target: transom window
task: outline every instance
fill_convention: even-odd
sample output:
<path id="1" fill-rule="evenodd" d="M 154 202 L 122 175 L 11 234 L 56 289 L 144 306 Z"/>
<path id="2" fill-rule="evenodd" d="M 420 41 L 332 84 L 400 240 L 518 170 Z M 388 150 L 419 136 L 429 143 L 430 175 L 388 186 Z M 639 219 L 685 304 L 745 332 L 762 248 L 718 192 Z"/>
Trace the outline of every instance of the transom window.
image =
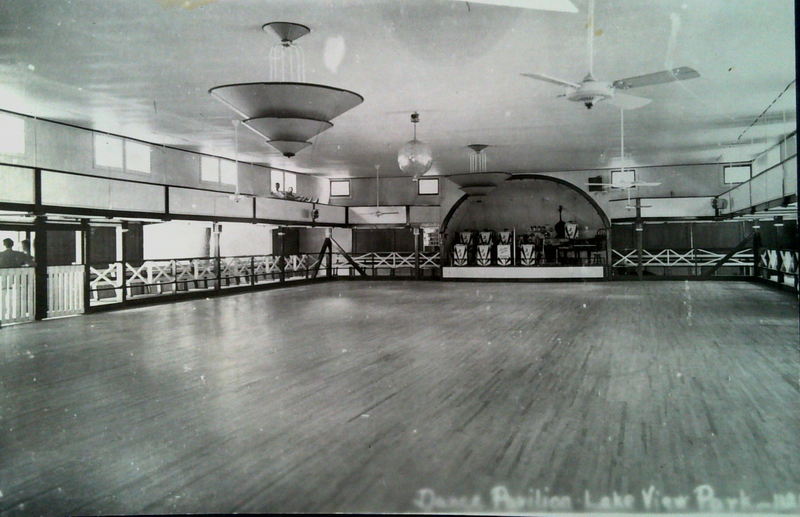
<path id="1" fill-rule="evenodd" d="M 627 169 L 619 169 L 611 171 L 611 184 L 616 186 L 619 185 L 629 185 L 635 182 L 636 178 L 635 169 Z"/>
<path id="2" fill-rule="evenodd" d="M 132 141 L 128 141 L 116 136 L 95 133 L 94 138 L 94 158 L 95 166 L 100 167 L 112 168 L 139 173 L 151 173 L 151 149 L 148 145 Z"/>
<path id="3" fill-rule="evenodd" d="M 270 174 L 271 182 L 270 188 L 274 192 L 292 192 L 293 194 L 297 194 L 296 174 L 273 169 Z"/>
<path id="4" fill-rule="evenodd" d="M 330 197 L 350 197 L 350 180 L 330 180 Z"/>
<path id="5" fill-rule="evenodd" d="M 750 164 L 737 164 L 735 165 L 729 165 L 723 166 L 723 181 L 727 184 L 736 184 L 748 181 L 751 177 L 752 173 L 752 169 Z"/>
<path id="6" fill-rule="evenodd" d="M 200 169 L 201 181 L 220 184 L 234 185 L 238 185 L 238 174 L 236 162 L 208 156 L 202 156 Z"/>
<path id="7" fill-rule="evenodd" d="M 6 154 L 21 155 L 25 154 L 26 149 L 25 144 L 25 118 L 15 116 L 8 114 L 0 113 L 0 154 Z"/>
<path id="8" fill-rule="evenodd" d="M 439 195 L 439 182 L 438 178 L 421 178 L 417 181 L 418 193 L 420 195 Z"/>

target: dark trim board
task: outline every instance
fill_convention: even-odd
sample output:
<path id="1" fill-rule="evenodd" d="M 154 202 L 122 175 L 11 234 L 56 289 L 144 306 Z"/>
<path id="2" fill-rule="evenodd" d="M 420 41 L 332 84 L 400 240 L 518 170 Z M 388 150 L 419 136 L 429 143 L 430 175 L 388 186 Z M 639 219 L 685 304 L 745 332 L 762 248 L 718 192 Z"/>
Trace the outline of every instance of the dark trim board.
<path id="1" fill-rule="evenodd" d="M 800 294 L 789 286 L 784 284 L 780 284 L 764 278 L 756 277 L 743 277 L 743 279 L 751 282 L 757 284 L 766 286 L 771 288 L 776 291 L 784 293 L 789 294 L 796 298 L 796 297 L 800 296 Z"/>
<path id="2" fill-rule="evenodd" d="M 528 279 L 522 278 L 438 278 L 438 280 L 444 283 L 454 282 L 455 283 L 467 282 L 478 283 L 577 283 L 603 283 L 611 281 L 604 278 L 532 278 Z"/>
<path id="3" fill-rule="evenodd" d="M 643 275 L 641 281 L 746 281 L 752 278 L 744 275 L 739 276 L 733 275 L 728 275 L 705 277 L 699 275 L 695 276 L 691 275 Z M 640 278 L 636 275 L 615 275 L 611 277 L 610 281 L 621 281 L 625 282 L 632 281 L 640 281 Z"/>

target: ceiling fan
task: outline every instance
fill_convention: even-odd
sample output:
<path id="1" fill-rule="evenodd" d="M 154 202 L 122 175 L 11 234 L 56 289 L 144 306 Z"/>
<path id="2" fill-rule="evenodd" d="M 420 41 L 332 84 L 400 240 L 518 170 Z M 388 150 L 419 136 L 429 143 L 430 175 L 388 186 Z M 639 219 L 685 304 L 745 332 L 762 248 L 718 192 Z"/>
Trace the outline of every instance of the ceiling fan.
<path id="1" fill-rule="evenodd" d="M 379 218 L 384 215 L 396 214 L 400 213 L 396 210 L 382 210 L 379 203 L 380 187 L 380 165 L 376 163 L 375 167 L 376 171 L 376 208 L 374 212 L 372 212 L 375 216 Z"/>
<path id="2" fill-rule="evenodd" d="M 690 67 L 684 66 L 662 71 L 610 81 L 597 81 L 593 75 L 593 50 L 594 26 L 594 0 L 589 0 L 587 30 L 587 42 L 589 61 L 589 72 L 580 83 L 560 79 L 539 73 L 522 73 L 521 75 L 535 79 L 564 86 L 567 91 L 562 95 L 571 101 L 583 103 L 590 110 L 597 102 L 605 100 L 622 109 L 636 109 L 649 104 L 652 100 L 642 97 L 619 92 L 634 88 L 690 79 L 700 77 L 699 73 Z"/>
<path id="3" fill-rule="evenodd" d="M 616 183 L 588 183 L 585 185 L 594 186 L 602 186 L 617 190 L 625 190 L 627 194 L 626 210 L 632 210 L 638 208 L 634 205 L 631 205 L 631 191 L 633 188 L 659 186 L 661 182 L 638 182 L 634 180 L 632 181 L 620 181 Z M 620 171 L 625 172 L 624 161 L 625 154 L 624 151 L 624 110 L 620 108 L 620 126 L 621 130 L 620 151 Z M 641 205 L 640 203 L 639 208 L 647 208 L 652 207 L 649 205 Z"/>

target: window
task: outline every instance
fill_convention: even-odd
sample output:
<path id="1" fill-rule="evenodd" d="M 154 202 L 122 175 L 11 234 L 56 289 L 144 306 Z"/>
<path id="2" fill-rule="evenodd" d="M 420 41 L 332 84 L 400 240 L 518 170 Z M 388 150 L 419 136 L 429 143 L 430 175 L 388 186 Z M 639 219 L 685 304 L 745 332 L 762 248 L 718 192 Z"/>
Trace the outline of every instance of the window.
<path id="1" fill-rule="evenodd" d="M 271 190 L 276 192 L 280 192 L 284 190 L 284 182 L 283 171 L 271 170 L 271 182 L 270 186 Z"/>
<path id="2" fill-rule="evenodd" d="M 350 197 L 350 180 L 330 180 L 330 197 Z"/>
<path id="3" fill-rule="evenodd" d="M 738 165 L 727 165 L 723 167 L 723 181 L 727 184 L 735 184 L 742 183 L 749 180 L 751 177 L 751 165 L 747 164 L 740 164 Z"/>
<path id="4" fill-rule="evenodd" d="M 146 145 L 130 141 L 124 141 L 125 153 L 125 169 L 140 172 L 150 173 L 151 162 L 150 159 L 150 147 Z"/>
<path id="5" fill-rule="evenodd" d="M 284 187 L 286 192 L 290 191 L 295 194 L 297 194 L 296 175 L 292 173 L 284 173 Z"/>
<path id="6" fill-rule="evenodd" d="M 438 178 L 420 178 L 417 183 L 418 191 L 418 195 L 439 195 L 439 182 Z"/>
<path id="7" fill-rule="evenodd" d="M 122 138 L 107 135 L 94 133 L 94 158 L 96 167 L 102 167 L 120 169 L 133 172 L 146 173 L 151 173 L 150 146 L 136 142 L 123 140 Z"/>
<path id="8" fill-rule="evenodd" d="M 217 158 L 202 156 L 201 159 L 201 181 L 218 183 L 219 181 L 219 161 Z"/>
<path id="9" fill-rule="evenodd" d="M 234 185 L 238 185 L 238 176 L 237 163 L 233 161 L 225 160 L 220 160 L 220 173 L 219 182 L 223 184 Z"/>
<path id="10" fill-rule="evenodd" d="M 234 185 L 238 185 L 238 172 L 236 162 L 228 160 L 222 160 L 215 157 L 201 156 L 201 163 L 200 167 L 201 181 L 221 184 Z"/>
<path id="11" fill-rule="evenodd" d="M 635 169 L 626 169 L 622 170 L 619 169 L 611 171 L 611 184 L 616 186 L 630 184 L 635 182 Z"/>
<path id="12" fill-rule="evenodd" d="M 122 169 L 124 168 L 123 143 L 123 139 L 102 134 L 94 134 L 94 146 L 95 166 Z"/>
<path id="13" fill-rule="evenodd" d="M 594 192 L 603 191 L 604 189 L 602 185 L 603 181 L 602 176 L 596 176 L 594 177 L 589 177 L 587 182 L 588 184 L 588 192 Z"/>
<path id="14" fill-rule="evenodd" d="M 18 155 L 25 154 L 25 119 L 7 114 L 0 113 L 0 153 L 5 154 L 16 154 Z"/>

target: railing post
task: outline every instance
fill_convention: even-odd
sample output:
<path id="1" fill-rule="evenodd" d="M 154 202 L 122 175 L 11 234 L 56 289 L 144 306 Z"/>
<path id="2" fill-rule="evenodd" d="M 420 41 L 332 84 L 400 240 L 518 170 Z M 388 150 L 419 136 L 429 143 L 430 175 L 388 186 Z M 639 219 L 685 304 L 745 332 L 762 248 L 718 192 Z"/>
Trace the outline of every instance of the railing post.
<path id="1" fill-rule="evenodd" d="M 173 295 L 178 295 L 178 280 L 177 265 L 177 261 L 173 259 L 170 261 L 171 273 L 173 280 Z"/>
<path id="2" fill-rule="evenodd" d="M 329 236 L 327 237 L 328 241 L 328 248 L 326 256 L 326 276 L 331 279 L 332 276 L 332 253 L 333 255 L 332 249 L 332 245 L 329 240 L 330 238 Z"/>
<path id="3" fill-rule="evenodd" d="M 34 316 L 37 321 L 47 317 L 48 308 L 47 247 L 47 241 L 46 218 L 43 216 L 36 216 L 34 223 L 34 229 L 36 233 L 36 237 L 34 242 L 35 262 L 35 282 L 34 286 L 35 292 L 35 309 Z"/>
<path id="4" fill-rule="evenodd" d="M 119 276 L 117 281 L 120 285 L 121 291 L 121 301 L 124 305 L 127 299 L 126 249 L 124 232 L 127 231 L 127 223 L 123 223 L 123 225 L 116 227 L 119 237 L 118 241 L 120 246 L 118 259 L 121 261 L 118 264 L 119 268 L 118 272 Z"/>
<path id="5" fill-rule="evenodd" d="M 414 277 L 417 281 L 420 279 L 420 263 L 419 240 L 419 227 L 413 227 L 414 245 Z"/>
<path id="6" fill-rule="evenodd" d="M 636 212 L 635 227 L 637 251 L 637 264 L 636 271 L 639 280 L 642 280 L 643 276 L 643 222 L 641 216 L 641 198 L 636 197 Z"/>
<path id="7" fill-rule="evenodd" d="M 215 291 L 220 293 L 222 285 L 222 275 L 220 251 L 220 243 L 221 225 L 218 223 L 213 223 L 214 247 L 214 251 L 216 280 Z"/>
<path id="8" fill-rule="evenodd" d="M 253 286 L 255 285 L 255 257 L 251 255 L 250 260 L 250 285 Z"/>
<path id="9" fill-rule="evenodd" d="M 83 219 L 81 222 L 81 227 L 83 244 L 82 249 L 82 256 L 84 272 L 84 284 L 83 299 L 84 313 L 88 312 L 91 304 L 91 268 L 90 264 L 91 242 L 91 229 L 87 220 Z"/>
<path id="10" fill-rule="evenodd" d="M 760 249 L 761 245 L 760 226 L 760 222 L 757 221 L 755 225 L 753 225 L 753 243 L 752 247 L 753 255 L 753 269 L 752 274 L 754 277 L 761 278 L 760 265 Z"/>

